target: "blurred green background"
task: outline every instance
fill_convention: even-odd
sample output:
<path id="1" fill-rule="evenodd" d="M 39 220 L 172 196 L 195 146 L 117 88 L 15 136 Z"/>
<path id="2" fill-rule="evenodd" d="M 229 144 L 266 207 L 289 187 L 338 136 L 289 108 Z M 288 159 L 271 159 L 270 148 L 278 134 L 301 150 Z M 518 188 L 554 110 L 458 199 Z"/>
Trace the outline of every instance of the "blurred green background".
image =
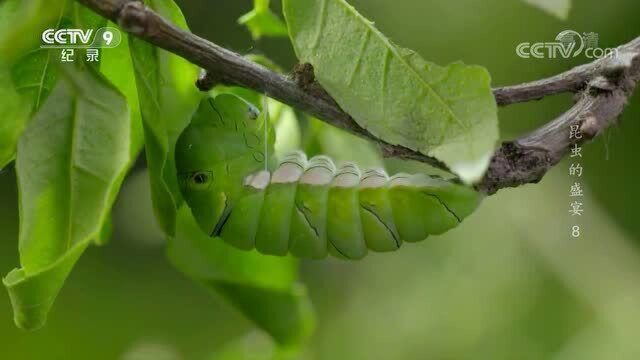
<path id="1" fill-rule="evenodd" d="M 637 208 L 640 192 L 636 185 L 640 172 L 633 145 L 640 143 L 640 96 L 635 95 L 619 124 L 584 150 L 585 215 L 577 221 L 569 215 L 568 161 L 554 168 L 541 184 L 506 190 L 486 200 L 480 210 L 454 231 L 418 244 L 408 244 L 395 254 L 371 255 L 363 261 L 350 263 L 334 260 L 302 263 L 302 275 L 317 309 L 319 326 L 304 357 L 313 359 L 640 359 L 640 345 L 636 338 L 640 330 L 640 225 Z M 267 343 L 236 310 L 174 271 L 164 257 L 163 240 L 154 224 L 144 164 L 141 160 L 125 183 L 114 210 L 114 239 L 103 248 L 91 247 L 73 271 L 55 305 L 44 329 L 29 334 L 14 327 L 8 296 L 0 296 L 0 359 L 216 359 L 231 346 L 245 353 L 247 359 L 259 359 L 269 352 Z M 401 0 L 350 0 L 354 5 L 398 44 L 417 50 L 426 58 L 442 64 L 457 60 L 484 65 L 491 71 L 495 85 L 513 84 L 552 75 L 588 60 L 582 57 L 571 59 L 518 59 L 515 46 L 522 41 L 552 41 L 562 29 L 599 33 L 601 47 L 614 47 L 640 35 L 640 2 L 633 0 L 576 0 L 568 20 L 564 22 L 518 0 L 465 0 L 447 1 Z M 287 39 L 265 39 L 253 43 L 247 31 L 236 23 L 236 18 L 251 8 L 251 0 L 179 0 L 193 32 L 243 54 L 255 53 L 268 55 L 288 70 L 296 60 Z M 17 238 L 18 225 L 15 174 L 10 168 L 0 174 L 0 268 L 3 274 L 18 265 Z M 549 120 L 571 106 L 571 96 L 565 95 L 500 110 L 501 134 L 506 140 Z M 337 131 L 325 129 L 302 141 L 311 152 L 327 152 L 342 159 L 354 157 L 364 164 L 379 161 L 360 140 L 357 147 Z M 578 223 L 583 233 L 579 239 L 570 238 L 570 228 Z M 407 168 L 407 164 L 390 163 L 388 169 Z"/>

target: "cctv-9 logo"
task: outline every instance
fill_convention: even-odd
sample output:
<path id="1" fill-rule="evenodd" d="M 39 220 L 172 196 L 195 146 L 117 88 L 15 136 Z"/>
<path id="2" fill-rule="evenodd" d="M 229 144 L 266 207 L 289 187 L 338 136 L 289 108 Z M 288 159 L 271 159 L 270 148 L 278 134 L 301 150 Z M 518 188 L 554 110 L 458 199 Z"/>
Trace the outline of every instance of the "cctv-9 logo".
<path id="1" fill-rule="evenodd" d="M 118 29 L 111 27 L 103 27 L 94 32 L 94 29 L 82 30 L 84 29 L 47 29 L 42 35 L 43 47 L 48 48 L 66 47 L 85 48 L 115 48 L 122 42 L 122 35 Z"/>
<path id="2" fill-rule="evenodd" d="M 98 29 L 98 30 L 90 47 L 95 48 L 99 47 L 104 48 L 115 48 L 120 44 L 122 40 L 122 36 L 119 30 L 115 28 L 111 27 L 105 27 Z"/>

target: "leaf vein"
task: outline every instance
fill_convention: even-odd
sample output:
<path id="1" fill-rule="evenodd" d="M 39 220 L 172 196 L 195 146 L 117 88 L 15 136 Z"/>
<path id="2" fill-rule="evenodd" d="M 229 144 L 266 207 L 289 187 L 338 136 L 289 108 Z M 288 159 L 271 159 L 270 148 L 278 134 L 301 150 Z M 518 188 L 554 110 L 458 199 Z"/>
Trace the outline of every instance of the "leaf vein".
<path id="1" fill-rule="evenodd" d="M 313 52 L 314 51 L 315 51 L 319 45 L 325 25 L 328 9 L 328 1 L 330 0 L 322 0 L 322 2 L 319 22 L 318 27 L 314 41 L 311 48 Z"/>
<path id="2" fill-rule="evenodd" d="M 370 37 L 371 32 L 367 29 L 365 29 L 364 35 L 362 39 L 360 47 L 358 53 L 355 65 L 352 69 L 350 75 L 349 74 L 348 86 L 351 86 L 356 75 L 361 66 L 366 46 Z"/>

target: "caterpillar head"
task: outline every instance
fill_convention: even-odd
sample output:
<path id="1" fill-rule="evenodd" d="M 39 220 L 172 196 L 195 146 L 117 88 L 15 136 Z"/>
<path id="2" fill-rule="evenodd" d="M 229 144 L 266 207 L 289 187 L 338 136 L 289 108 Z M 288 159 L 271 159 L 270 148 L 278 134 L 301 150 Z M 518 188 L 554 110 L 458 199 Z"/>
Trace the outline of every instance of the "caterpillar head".
<path id="1" fill-rule="evenodd" d="M 176 145 L 176 165 L 179 177 L 180 188 L 183 196 L 200 226 L 207 233 L 212 234 L 217 224 L 226 217 L 234 202 L 241 193 L 243 186 L 243 179 L 249 174 L 265 168 L 265 163 L 273 152 L 273 131 L 268 131 L 265 139 L 265 126 L 270 126 L 256 107 L 234 95 L 223 94 L 213 98 L 206 98 L 200 104 L 189 125 L 180 136 Z"/>

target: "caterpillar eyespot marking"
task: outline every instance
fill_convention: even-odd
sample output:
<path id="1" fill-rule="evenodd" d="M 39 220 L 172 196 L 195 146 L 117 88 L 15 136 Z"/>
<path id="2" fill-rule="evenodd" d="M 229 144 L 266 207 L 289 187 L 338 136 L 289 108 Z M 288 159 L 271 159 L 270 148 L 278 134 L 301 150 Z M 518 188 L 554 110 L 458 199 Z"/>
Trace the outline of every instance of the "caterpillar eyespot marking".
<path id="1" fill-rule="evenodd" d="M 180 175 L 180 180 L 179 182 L 190 188 L 194 190 L 207 190 L 209 186 L 213 183 L 213 172 L 211 171 L 199 170 L 201 171 L 194 171 L 183 173 Z"/>
<path id="2" fill-rule="evenodd" d="M 483 195 L 463 185 L 434 176 L 401 173 L 390 177 L 383 169 L 361 169 L 351 162 L 337 166 L 326 156 L 307 157 L 304 153 L 297 151 L 284 157 L 275 168 L 265 170 L 265 164 L 271 164 L 274 141 L 270 124 L 258 112 L 251 114 L 254 107 L 235 95 L 223 94 L 202 103 L 190 124 L 181 135 L 176 146 L 176 164 L 180 177 L 180 189 L 200 227 L 216 241 L 224 241 L 240 249 L 248 250 L 255 249 L 262 253 L 283 256 L 289 254 L 303 258 L 323 259 L 329 254 L 349 260 L 362 259 L 369 251 L 380 252 L 397 251 L 403 243 L 421 241 L 432 235 L 441 234 L 457 226 L 476 209 Z M 262 144 L 265 148 L 257 152 L 257 144 Z"/>

